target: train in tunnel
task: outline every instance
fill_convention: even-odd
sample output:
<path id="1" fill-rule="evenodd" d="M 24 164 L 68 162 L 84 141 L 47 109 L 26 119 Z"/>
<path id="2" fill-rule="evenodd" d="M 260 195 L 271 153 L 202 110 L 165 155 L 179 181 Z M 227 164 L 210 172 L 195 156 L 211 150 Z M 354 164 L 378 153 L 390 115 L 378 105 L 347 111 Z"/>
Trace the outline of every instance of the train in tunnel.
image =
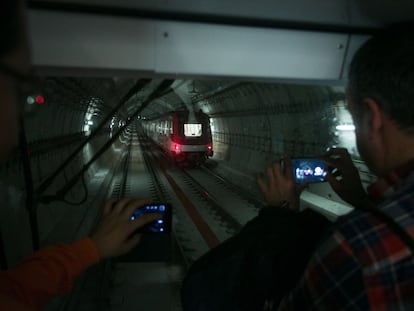
<path id="1" fill-rule="evenodd" d="M 143 121 L 143 127 L 146 135 L 152 139 L 156 144 L 160 146 L 172 162 L 179 164 L 199 165 L 203 163 L 214 154 L 211 130 L 209 117 L 200 110 L 196 112 L 187 110 L 171 112 L 163 115 L 155 119 Z"/>

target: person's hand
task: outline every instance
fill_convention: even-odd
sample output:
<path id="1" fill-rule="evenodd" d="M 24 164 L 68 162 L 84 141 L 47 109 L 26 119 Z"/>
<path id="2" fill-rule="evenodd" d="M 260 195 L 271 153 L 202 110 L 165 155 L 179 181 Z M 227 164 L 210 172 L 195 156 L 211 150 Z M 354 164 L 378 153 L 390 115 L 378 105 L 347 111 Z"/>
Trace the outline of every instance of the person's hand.
<path id="1" fill-rule="evenodd" d="M 353 163 L 350 155 L 346 148 L 335 148 L 330 150 L 321 158 L 333 168 L 328 171 L 327 180 L 330 184 L 332 188 L 338 195 L 341 198 L 348 203 L 355 207 L 362 207 L 369 201 L 368 196 L 364 189 L 357 169 Z"/>
<path id="2" fill-rule="evenodd" d="M 291 209 L 295 210 L 299 210 L 299 198 L 300 192 L 304 189 L 305 184 L 298 188 L 294 180 L 291 159 L 284 159 L 284 168 L 282 168 L 281 164 L 277 162 L 267 168 L 266 173 L 267 179 L 260 176 L 258 176 L 257 181 L 259 187 L 267 203 L 272 206 L 281 206 L 283 203 L 288 202 Z"/>
<path id="3" fill-rule="evenodd" d="M 151 203 L 151 200 L 136 200 L 129 198 L 125 198 L 120 200 L 114 199 L 108 200 L 103 207 L 102 217 L 90 236 L 95 243 L 101 258 L 107 258 L 121 255 L 128 252 L 140 242 L 141 235 L 137 234 L 131 237 L 134 231 L 148 223 L 162 217 L 162 214 L 148 214 L 131 221 L 131 217 L 134 211 L 140 206 Z"/>

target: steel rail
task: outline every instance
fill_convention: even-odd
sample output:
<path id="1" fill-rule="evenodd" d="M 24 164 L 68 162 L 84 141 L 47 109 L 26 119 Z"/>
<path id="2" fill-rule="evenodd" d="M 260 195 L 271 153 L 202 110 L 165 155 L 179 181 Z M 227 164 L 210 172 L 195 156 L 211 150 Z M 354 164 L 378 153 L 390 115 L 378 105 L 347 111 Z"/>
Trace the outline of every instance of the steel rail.
<path id="1" fill-rule="evenodd" d="M 148 154 L 152 152 L 148 150 L 144 147 L 144 141 L 147 145 L 150 141 L 143 135 L 139 135 L 139 142 L 143 155 L 144 161 L 153 181 L 153 185 L 154 185 L 157 197 L 161 202 L 167 202 L 169 198 L 165 195 L 166 191 L 163 186 L 163 184 L 158 176 L 159 174 L 155 168 L 152 157 Z M 184 248 L 178 238 L 176 234 L 174 229 L 172 229 L 173 233 L 173 240 L 179 251 L 181 259 L 184 263 L 186 269 L 190 268 L 190 262 L 188 258 L 185 254 Z"/>
<path id="2" fill-rule="evenodd" d="M 201 168 L 202 170 L 213 177 L 218 180 L 218 182 L 224 185 L 228 188 L 233 192 L 245 200 L 252 204 L 257 208 L 261 208 L 265 205 L 264 201 L 257 198 L 258 197 L 249 192 L 245 192 L 247 191 L 236 185 L 229 180 L 223 177 L 204 164 Z"/>
<path id="3" fill-rule="evenodd" d="M 223 208 L 218 202 L 218 199 L 216 198 L 195 179 L 184 169 L 181 168 L 181 172 L 190 183 L 199 196 L 206 200 L 209 206 L 227 223 L 229 227 L 237 232 L 240 231 L 243 226 L 240 222 L 235 219 L 232 215 L 225 210 Z"/>
<path id="4" fill-rule="evenodd" d="M 37 188 L 36 193 L 38 197 L 46 191 L 50 187 L 54 180 L 63 170 L 74 158 L 83 148 L 85 145 L 93 139 L 115 114 L 122 108 L 124 104 L 138 92 L 148 84 L 152 80 L 146 79 L 141 79 L 128 91 L 120 101 L 107 115 L 104 119 L 90 135 L 77 147 L 49 177 Z"/>
<path id="5" fill-rule="evenodd" d="M 124 125 L 113 135 L 111 139 L 107 141 L 91 159 L 85 164 L 81 170 L 72 177 L 63 188 L 57 191 L 55 195 L 51 195 L 45 196 L 38 198 L 38 201 L 45 204 L 48 204 L 56 200 L 61 200 L 66 194 L 78 181 L 89 168 L 114 142 L 124 131 L 132 122 L 136 121 L 137 116 L 151 103 L 158 98 L 163 96 L 172 91 L 169 88 L 173 82 L 173 80 L 165 80 L 160 84 L 154 92 L 150 94 L 146 100 L 142 103 L 140 107 L 135 110 L 128 118 Z"/>

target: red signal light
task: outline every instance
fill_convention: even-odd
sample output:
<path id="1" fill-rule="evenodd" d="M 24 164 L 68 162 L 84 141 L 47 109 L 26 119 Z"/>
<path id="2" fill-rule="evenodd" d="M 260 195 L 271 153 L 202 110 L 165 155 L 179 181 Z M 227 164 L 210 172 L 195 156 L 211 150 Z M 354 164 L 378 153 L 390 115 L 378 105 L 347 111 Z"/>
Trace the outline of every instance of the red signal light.
<path id="1" fill-rule="evenodd" d="M 43 105 L 45 102 L 45 98 L 43 96 L 39 95 L 37 96 L 36 96 L 35 100 L 36 104 L 41 105 Z"/>

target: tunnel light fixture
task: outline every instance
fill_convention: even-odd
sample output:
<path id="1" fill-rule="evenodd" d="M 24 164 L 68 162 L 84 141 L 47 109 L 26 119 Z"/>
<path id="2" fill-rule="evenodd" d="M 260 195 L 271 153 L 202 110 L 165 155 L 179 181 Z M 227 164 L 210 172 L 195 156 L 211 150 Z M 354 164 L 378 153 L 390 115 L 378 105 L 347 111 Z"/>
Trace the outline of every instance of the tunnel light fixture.
<path id="1" fill-rule="evenodd" d="M 88 125 L 93 125 L 93 121 L 89 120 L 87 122 Z"/>
<path id="2" fill-rule="evenodd" d="M 37 95 L 35 99 L 36 100 L 36 104 L 41 105 L 43 105 L 45 102 L 45 98 L 41 95 Z"/>
<path id="3" fill-rule="evenodd" d="M 336 126 L 336 130 L 341 131 L 355 131 L 355 126 L 351 124 L 341 124 L 343 125 L 338 125 Z"/>
<path id="4" fill-rule="evenodd" d="M 43 105 L 45 102 L 45 98 L 41 95 L 34 95 L 36 96 L 31 95 L 26 98 L 26 103 L 29 105 L 37 104 L 38 105 Z"/>
<path id="5" fill-rule="evenodd" d="M 27 104 L 32 105 L 36 102 L 35 98 L 32 96 L 28 96 L 26 100 Z"/>

